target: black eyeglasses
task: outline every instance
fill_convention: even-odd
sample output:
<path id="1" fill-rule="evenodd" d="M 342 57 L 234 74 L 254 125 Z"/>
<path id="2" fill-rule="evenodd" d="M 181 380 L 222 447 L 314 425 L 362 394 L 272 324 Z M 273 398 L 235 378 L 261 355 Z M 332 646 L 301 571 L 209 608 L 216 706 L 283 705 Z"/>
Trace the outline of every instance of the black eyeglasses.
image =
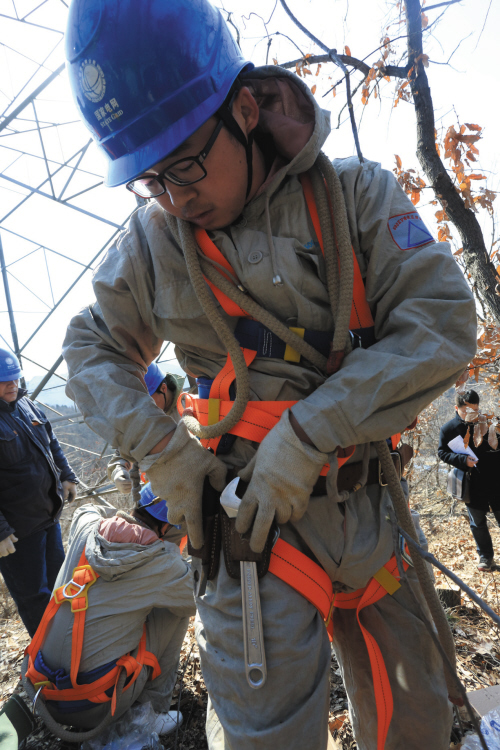
<path id="1" fill-rule="evenodd" d="M 166 169 L 158 175 L 146 174 L 126 184 L 126 188 L 139 197 L 146 198 L 158 197 L 167 191 L 164 180 L 178 186 L 187 186 L 200 181 L 207 176 L 207 171 L 203 165 L 225 122 L 220 119 L 210 138 L 203 149 L 197 156 L 185 157 L 174 162 Z"/>

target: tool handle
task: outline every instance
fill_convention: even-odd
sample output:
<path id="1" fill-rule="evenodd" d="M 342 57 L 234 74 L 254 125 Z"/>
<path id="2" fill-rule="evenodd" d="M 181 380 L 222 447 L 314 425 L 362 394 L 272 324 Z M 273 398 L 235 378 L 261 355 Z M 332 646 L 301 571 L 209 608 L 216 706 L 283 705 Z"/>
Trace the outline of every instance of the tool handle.
<path id="1" fill-rule="evenodd" d="M 247 680 L 250 686 L 255 689 L 261 688 L 266 682 L 267 674 L 259 591 L 257 567 L 255 562 L 241 561 L 240 564 L 242 595 L 243 625 L 245 668 Z"/>

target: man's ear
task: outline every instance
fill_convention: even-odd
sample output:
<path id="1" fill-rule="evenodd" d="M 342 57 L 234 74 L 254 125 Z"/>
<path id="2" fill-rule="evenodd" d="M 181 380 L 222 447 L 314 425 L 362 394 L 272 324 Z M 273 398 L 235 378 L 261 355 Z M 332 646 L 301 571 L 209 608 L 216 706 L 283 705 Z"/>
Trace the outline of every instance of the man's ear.
<path id="1" fill-rule="evenodd" d="M 257 126 L 259 119 L 259 108 L 257 103 L 250 91 L 248 87 L 244 86 L 239 91 L 234 102 L 232 112 L 236 120 L 247 136 Z"/>

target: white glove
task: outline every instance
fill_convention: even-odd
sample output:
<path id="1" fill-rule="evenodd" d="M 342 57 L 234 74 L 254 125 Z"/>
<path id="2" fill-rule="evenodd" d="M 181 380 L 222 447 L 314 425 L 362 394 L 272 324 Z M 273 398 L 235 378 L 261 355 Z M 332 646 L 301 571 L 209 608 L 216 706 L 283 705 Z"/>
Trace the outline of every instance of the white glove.
<path id="1" fill-rule="evenodd" d="M 12 533 L 10 536 L 0 542 L 0 557 L 5 557 L 11 554 L 15 553 L 16 549 L 13 543 L 18 541 L 17 537 Z"/>
<path id="2" fill-rule="evenodd" d="M 274 517 L 279 524 L 298 521 L 306 511 L 311 493 L 323 466 L 328 460 L 328 455 L 304 443 L 297 437 L 290 423 L 288 409 L 276 425 L 264 439 L 259 447 L 255 457 L 239 474 L 242 479 L 250 483 L 241 502 L 236 520 L 236 529 L 238 533 L 244 533 L 249 529 L 255 516 L 255 520 L 250 541 L 251 549 L 255 552 L 262 552 Z"/>
<path id="3" fill-rule="evenodd" d="M 73 482 L 67 480 L 62 482 L 63 492 L 63 498 L 65 502 L 69 503 L 73 502 L 76 498 L 76 489 L 77 485 Z"/>
<path id="4" fill-rule="evenodd" d="M 189 432 L 184 421 L 181 419 L 165 449 L 161 453 L 146 456 L 140 463 L 140 472 L 145 471 L 155 494 L 166 501 L 168 508 L 168 519 L 171 524 L 181 524 L 185 519 L 191 544 L 196 549 L 203 547 L 202 504 L 202 496 L 204 480 L 208 476 L 213 487 L 221 492 L 224 487 L 227 468 L 223 462 L 202 446 L 198 439 Z"/>
<path id="5" fill-rule="evenodd" d="M 123 467 L 117 466 L 112 473 L 111 478 L 119 492 L 125 494 L 129 494 L 132 490 L 132 482 L 129 473 Z"/>

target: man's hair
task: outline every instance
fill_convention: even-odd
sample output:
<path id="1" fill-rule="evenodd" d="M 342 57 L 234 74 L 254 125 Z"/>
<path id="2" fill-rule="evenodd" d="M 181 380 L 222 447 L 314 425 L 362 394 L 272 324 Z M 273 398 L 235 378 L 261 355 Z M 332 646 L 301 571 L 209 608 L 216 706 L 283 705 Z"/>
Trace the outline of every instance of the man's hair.
<path id="1" fill-rule="evenodd" d="M 165 384 L 170 392 L 175 393 L 177 389 L 177 382 L 173 376 L 169 372 L 158 386 L 155 392 L 159 393 L 162 385 Z"/>
<path id="2" fill-rule="evenodd" d="M 472 389 L 460 394 L 456 392 L 455 398 L 455 402 L 456 406 L 460 407 L 469 404 L 479 404 L 480 399 L 478 393 Z"/>
<path id="3" fill-rule="evenodd" d="M 135 507 L 132 512 L 132 515 L 140 520 L 144 523 L 150 528 L 159 536 L 161 533 L 161 528 L 165 522 L 155 518 L 144 508 L 140 507 Z"/>

